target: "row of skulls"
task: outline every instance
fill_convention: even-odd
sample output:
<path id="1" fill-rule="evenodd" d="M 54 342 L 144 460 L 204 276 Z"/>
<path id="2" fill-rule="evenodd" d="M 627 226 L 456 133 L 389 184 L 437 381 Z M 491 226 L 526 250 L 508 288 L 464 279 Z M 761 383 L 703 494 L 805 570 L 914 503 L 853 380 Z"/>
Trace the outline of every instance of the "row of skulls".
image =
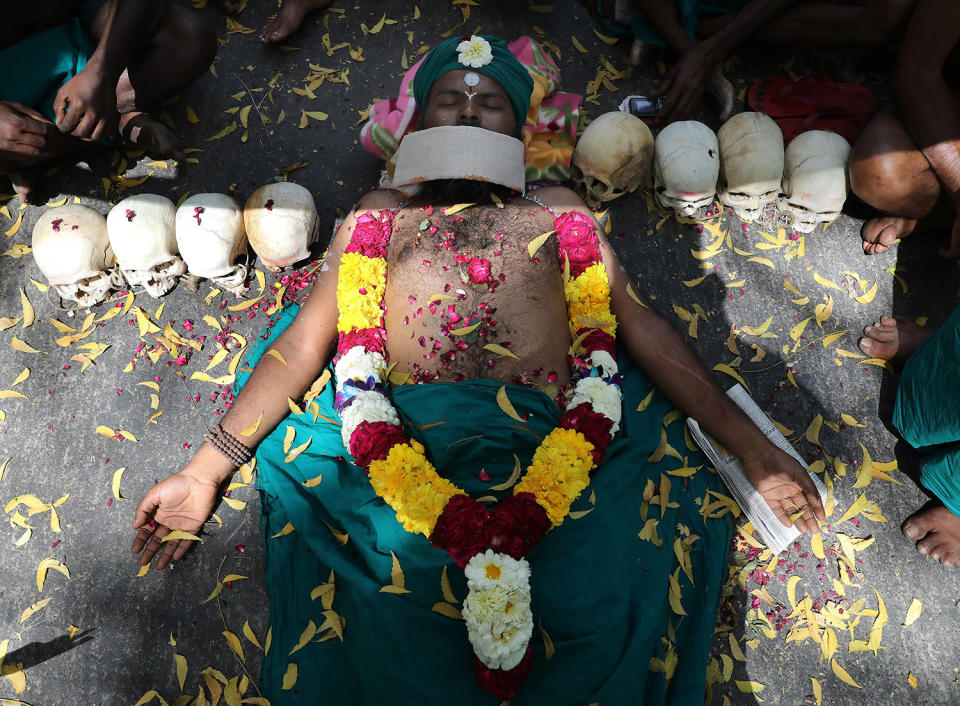
<path id="1" fill-rule="evenodd" d="M 185 200 L 178 208 L 166 197 L 146 193 L 129 197 L 116 204 L 106 216 L 88 206 L 73 204 L 48 209 L 39 219 L 32 232 L 32 253 L 41 272 L 63 297 L 93 307 L 105 299 L 112 288 L 143 286 L 155 298 L 169 292 L 185 273 L 209 279 L 233 292 L 242 291 L 249 269 L 237 259 L 247 254 L 247 239 L 264 265 L 275 271 L 306 258 L 318 232 L 318 217 L 312 194 L 304 187 L 285 181 L 261 187 L 252 194 L 242 210 L 230 196 L 214 193 L 197 194 Z"/>
<path id="2" fill-rule="evenodd" d="M 777 212 L 778 224 L 807 234 L 819 223 L 832 221 L 838 216 L 847 197 L 847 163 L 851 147 L 844 138 L 833 132 L 813 130 L 799 134 L 785 148 L 781 129 L 767 114 L 746 111 L 727 120 L 716 134 L 704 124 L 693 120 L 670 123 L 655 138 L 644 122 L 629 113 L 613 112 L 601 115 L 588 126 L 578 142 L 573 159 L 575 181 L 582 187 L 591 208 L 630 192 L 646 182 L 652 161 L 655 197 L 660 206 L 684 217 L 695 217 L 702 207 L 711 205 L 716 196 L 744 221 L 753 221 L 766 212 Z"/>

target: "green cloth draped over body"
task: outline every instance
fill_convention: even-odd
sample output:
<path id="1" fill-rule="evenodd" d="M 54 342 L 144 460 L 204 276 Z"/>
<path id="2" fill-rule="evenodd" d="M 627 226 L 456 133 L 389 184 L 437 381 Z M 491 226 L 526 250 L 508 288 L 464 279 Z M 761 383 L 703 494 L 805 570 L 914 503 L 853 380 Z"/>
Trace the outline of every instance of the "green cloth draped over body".
<path id="1" fill-rule="evenodd" d="M 940 329 L 928 337 L 909 358 L 903 370 L 898 388 L 893 422 L 905 440 L 914 448 L 923 449 L 920 465 L 922 484 L 935 494 L 953 514 L 960 516 L 960 308 L 957 308 Z"/>
<path id="2" fill-rule="evenodd" d="M 747 0 L 672 0 L 680 19 L 680 23 L 688 37 L 692 39 L 696 38 L 695 28 L 700 18 L 713 15 L 726 14 L 738 12 L 746 4 Z M 642 11 L 631 14 L 628 25 L 618 21 L 603 23 L 610 32 L 622 38 L 633 38 L 656 46 L 667 47 L 667 42 Z"/>
<path id="3" fill-rule="evenodd" d="M 0 81 L 0 100 L 19 103 L 38 110 L 51 121 L 56 121 L 53 104 L 60 87 L 82 71 L 95 48 L 78 19 L 74 19 L 71 23 L 51 28 L 28 37 L 0 50 L 0 67 L 3 71 L 3 77 Z"/>
<path id="4" fill-rule="evenodd" d="M 272 704 L 444 704 L 497 706 L 501 700 L 477 686 L 464 623 L 432 610 L 444 598 L 440 584 L 445 567 L 458 607 L 467 594 L 462 570 L 423 537 L 404 531 L 392 511 L 374 492 L 363 471 L 352 463 L 341 439 L 332 381 L 316 399 L 321 416 L 291 414 L 258 446 L 257 459 L 272 644 L 261 669 L 261 688 Z M 533 629 L 534 667 L 512 704 L 702 704 L 707 658 L 716 620 L 731 530 L 729 518 L 704 520 L 698 509 L 708 490 L 723 491 L 720 478 L 704 466 L 689 478 L 670 476 L 669 504 L 662 519 L 659 501 L 648 506 L 647 517 L 656 520 L 661 546 L 640 538 L 642 494 L 648 481 L 659 485 L 664 472 L 685 466 L 682 460 L 668 455 L 656 464 L 646 460 L 661 444 L 662 420 L 672 406 L 656 391 L 643 413 L 633 411 L 652 388 L 623 355 L 624 421 L 589 489 L 572 505 L 574 513 L 593 509 L 553 530 L 530 554 L 533 619 L 550 636 L 556 651 L 548 662 L 540 630 Z M 522 424 L 505 415 L 494 399 L 503 382 L 479 381 L 393 387 L 393 401 L 406 428 L 423 443 L 438 470 L 475 498 L 509 493 L 489 489 L 509 479 L 517 456 L 524 470 L 542 438 L 557 424 L 561 412 L 548 396 L 532 388 L 507 384 L 509 400 L 528 421 Z M 310 621 L 320 628 L 327 621 L 321 599 L 311 600 L 311 590 L 327 582 L 332 569 L 336 588 L 331 608 L 345 619 L 344 637 L 312 642 L 290 655 Z M 692 585 L 679 565 L 674 546 L 680 526 L 699 537 L 691 546 Z M 685 448 L 681 418 L 666 427 L 666 441 L 694 467 L 705 463 L 702 456 Z M 293 305 L 285 310 L 250 355 L 253 365 L 298 313 Z M 392 553 L 398 558 L 409 594 L 397 595 L 379 590 L 391 584 Z M 668 598 L 669 575 L 678 574 L 684 615 L 672 614 Z M 289 426 L 297 432 L 291 447 L 313 441 L 295 460 L 286 464 L 283 443 Z M 652 659 L 668 660 L 668 650 L 678 657 L 672 679 L 648 668 Z M 298 664 L 298 679 L 292 689 L 281 688 L 289 662 Z M 332 530 L 350 537 L 341 546 Z M 277 537 L 289 522 L 295 530 Z M 331 632 L 326 627 L 316 633 L 317 640 Z"/>

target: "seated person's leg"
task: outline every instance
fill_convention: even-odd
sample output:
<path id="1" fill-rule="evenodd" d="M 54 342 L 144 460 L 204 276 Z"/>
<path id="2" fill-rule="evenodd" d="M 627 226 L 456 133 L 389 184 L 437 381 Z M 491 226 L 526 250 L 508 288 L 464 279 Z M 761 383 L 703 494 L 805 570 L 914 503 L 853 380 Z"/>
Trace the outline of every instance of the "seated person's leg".
<path id="1" fill-rule="evenodd" d="M 309 12 L 327 7 L 331 4 L 332 0 L 284 0 L 275 19 L 264 27 L 260 35 L 261 43 L 275 43 L 280 42 L 299 29 L 305 17 Z"/>
<path id="2" fill-rule="evenodd" d="M 849 162 L 850 185 L 853 192 L 862 200 L 884 214 L 866 222 L 861 231 L 864 252 L 871 254 L 885 251 L 898 239 L 911 233 L 919 219 L 929 214 L 936 206 L 941 190 L 938 178 L 892 108 L 888 107 L 873 118 L 853 147 Z"/>

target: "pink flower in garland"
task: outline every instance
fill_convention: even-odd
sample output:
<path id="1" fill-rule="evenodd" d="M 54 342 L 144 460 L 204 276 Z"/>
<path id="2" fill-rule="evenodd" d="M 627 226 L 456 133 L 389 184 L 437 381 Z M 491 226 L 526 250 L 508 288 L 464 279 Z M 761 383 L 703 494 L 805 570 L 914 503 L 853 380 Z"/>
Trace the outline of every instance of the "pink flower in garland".
<path id="1" fill-rule="evenodd" d="M 367 328 L 363 329 L 356 329 L 348 333 L 340 333 L 338 345 L 338 357 L 352 348 L 358 346 L 362 346 L 366 351 L 383 353 L 385 350 L 385 331 L 381 328 Z"/>
<path id="2" fill-rule="evenodd" d="M 393 446 L 407 442 L 407 436 L 401 427 L 383 422 L 374 422 L 362 421 L 353 432 L 350 439 L 350 451 L 359 466 L 365 469 L 374 461 L 384 460 Z"/>
<path id="3" fill-rule="evenodd" d="M 567 410 L 561 419 L 559 426 L 578 431 L 595 447 L 591 451 L 595 464 L 600 465 L 605 455 L 607 447 L 611 439 L 610 431 L 613 423 L 610 419 L 595 411 L 590 404 L 582 403 Z"/>
<path id="4" fill-rule="evenodd" d="M 593 221 L 585 215 L 576 211 L 572 211 L 555 219 L 554 228 L 557 233 L 561 264 L 565 253 L 570 263 L 570 277 L 577 277 L 588 267 L 601 260 L 601 256 L 598 239 Z"/>
<path id="5" fill-rule="evenodd" d="M 477 681 L 482 688 L 494 694 L 500 698 L 508 700 L 513 698 L 528 676 L 532 667 L 532 649 L 528 647 L 522 660 L 517 666 L 510 670 L 491 669 L 485 666 L 478 658 L 474 656 L 475 675 Z"/>
<path id="6" fill-rule="evenodd" d="M 491 268 L 490 262 L 484 258 L 472 258 L 467 267 L 467 273 L 472 283 L 477 284 L 481 284 L 489 281 Z"/>
<path id="7" fill-rule="evenodd" d="M 358 252 L 370 258 L 386 258 L 387 245 L 393 228 L 393 214 L 388 211 L 383 211 L 378 218 L 368 211 L 357 218 L 352 238 L 345 249 L 345 253 Z"/>

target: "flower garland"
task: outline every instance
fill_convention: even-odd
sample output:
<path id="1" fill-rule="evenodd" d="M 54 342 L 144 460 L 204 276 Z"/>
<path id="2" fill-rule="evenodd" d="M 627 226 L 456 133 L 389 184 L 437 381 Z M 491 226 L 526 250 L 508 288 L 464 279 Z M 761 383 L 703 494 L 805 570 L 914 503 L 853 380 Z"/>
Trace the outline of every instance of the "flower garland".
<path id="1" fill-rule="evenodd" d="M 616 320 L 610 309 L 610 290 L 593 221 L 577 211 L 554 219 L 574 350 L 582 354 L 571 356 L 572 395 L 558 426 L 545 437 L 512 495 L 490 511 L 436 471 L 419 442 L 408 438 L 386 391 L 387 356 L 383 298 L 386 286 L 386 251 L 393 228 L 392 212 L 362 213 L 341 261 L 337 290 L 339 340 L 335 356 L 336 408 L 342 419 L 342 439 L 359 466 L 364 468 L 377 495 L 391 507 L 407 531 L 423 534 L 435 546 L 446 551 L 465 570 L 469 591 L 462 610 L 475 656 L 476 677 L 481 686 L 504 699 L 511 699 L 528 675 L 532 664 L 529 565 L 522 557 L 550 531 L 564 522 L 573 502 L 589 484 L 592 471 L 602 462 L 609 442 L 620 426 L 622 398 L 614 350 Z"/>

